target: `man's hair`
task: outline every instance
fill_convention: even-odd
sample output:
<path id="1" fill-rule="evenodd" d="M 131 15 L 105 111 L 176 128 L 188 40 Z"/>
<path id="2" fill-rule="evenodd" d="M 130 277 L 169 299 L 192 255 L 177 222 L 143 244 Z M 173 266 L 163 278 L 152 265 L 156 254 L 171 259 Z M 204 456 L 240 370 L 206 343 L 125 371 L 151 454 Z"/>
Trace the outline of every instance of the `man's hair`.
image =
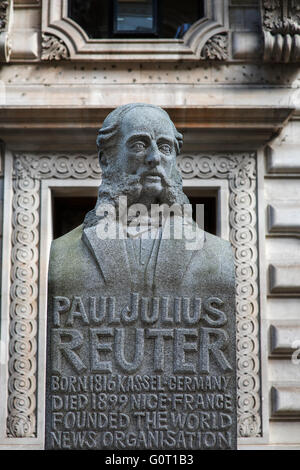
<path id="1" fill-rule="evenodd" d="M 112 111 L 105 119 L 102 126 L 99 130 L 96 142 L 99 153 L 99 160 L 101 164 L 101 155 L 105 149 L 114 145 L 121 124 L 126 114 L 133 109 L 138 108 L 153 108 L 158 110 L 168 118 L 172 126 L 174 133 L 175 142 L 177 154 L 179 154 L 181 148 L 183 143 L 183 138 L 182 134 L 178 132 L 175 126 L 167 112 L 161 108 L 157 106 L 149 104 L 143 103 L 132 103 L 120 106 Z"/>

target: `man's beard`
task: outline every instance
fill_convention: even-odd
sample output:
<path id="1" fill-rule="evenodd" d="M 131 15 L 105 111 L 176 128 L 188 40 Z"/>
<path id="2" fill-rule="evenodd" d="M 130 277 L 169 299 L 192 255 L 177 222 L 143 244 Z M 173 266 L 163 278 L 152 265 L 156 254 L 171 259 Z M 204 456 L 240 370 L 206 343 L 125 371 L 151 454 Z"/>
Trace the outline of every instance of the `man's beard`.
<path id="1" fill-rule="evenodd" d="M 118 214 L 119 197 L 127 197 L 127 207 L 139 203 L 144 191 L 144 180 L 147 173 L 140 175 L 118 175 L 106 169 L 103 173 L 103 179 L 99 188 L 98 197 L 95 208 L 86 214 L 84 221 L 84 228 L 96 225 L 103 216 L 97 216 L 97 209 L 102 205 L 113 205 Z M 157 197 L 146 202 L 143 197 L 143 203 L 149 211 L 151 204 L 165 204 L 169 206 L 176 204 L 182 206 L 190 203 L 182 188 L 182 180 L 178 170 L 174 168 L 170 179 L 160 172 L 162 190 Z M 153 174 L 153 171 L 149 171 L 149 174 Z"/>

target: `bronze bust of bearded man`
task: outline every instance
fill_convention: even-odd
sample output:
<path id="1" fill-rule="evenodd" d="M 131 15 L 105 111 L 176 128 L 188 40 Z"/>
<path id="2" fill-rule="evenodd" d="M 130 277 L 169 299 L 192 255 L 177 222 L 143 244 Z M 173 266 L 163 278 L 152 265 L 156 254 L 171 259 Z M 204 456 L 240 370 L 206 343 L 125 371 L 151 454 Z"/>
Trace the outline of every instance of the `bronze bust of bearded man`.
<path id="1" fill-rule="evenodd" d="M 174 228 L 180 218 L 180 228 L 186 226 L 186 219 L 170 214 L 167 222 L 160 215 L 152 227 L 152 206 L 183 207 L 190 203 L 183 192 L 181 177 L 176 166 L 176 157 L 180 151 L 183 139 L 166 112 L 157 106 L 138 103 L 120 106 L 108 115 L 99 131 L 97 140 L 102 176 L 96 207 L 87 214 L 82 225 L 52 243 L 49 268 L 48 293 L 48 318 L 47 405 L 46 448 L 63 448 L 58 432 L 69 432 L 65 420 L 67 409 L 54 421 L 50 400 L 54 393 L 62 400 L 65 392 L 60 381 L 62 376 L 73 377 L 73 389 L 81 392 L 86 379 L 86 400 L 75 409 L 89 420 L 83 448 L 112 449 L 167 449 L 236 448 L 235 378 L 235 297 L 233 256 L 230 243 L 196 228 L 202 236 L 200 244 L 190 245 L 187 231 L 177 238 Z M 104 413 L 98 402 L 95 381 L 101 383 L 97 390 L 116 397 L 113 409 L 109 411 L 109 400 L 106 408 L 107 428 L 95 424 L 89 413 Z M 200 425 L 189 435 L 190 427 L 181 429 L 173 415 L 178 412 L 196 412 L 201 423 L 206 412 L 206 425 Z M 228 405 L 199 406 L 199 391 L 205 397 L 209 391 L 228 396 Z M 146 413 L 152 413 L 151 405 L 137 406 L 142 392 L 146 401 L 151 389 L 156 397 L 161 393 L 165 394 L 155 415 L 148 419 Z M 119 410 L 116 426 L 109 414 Z M 79 448 L 71 435 L 69 448 Z M 107 379 L 116 380 L 109 391 Z M 118 400 L 121 395 L 126 397 L 122 406 Z M 141 218 L 143 210 L 149 215 Z"/>

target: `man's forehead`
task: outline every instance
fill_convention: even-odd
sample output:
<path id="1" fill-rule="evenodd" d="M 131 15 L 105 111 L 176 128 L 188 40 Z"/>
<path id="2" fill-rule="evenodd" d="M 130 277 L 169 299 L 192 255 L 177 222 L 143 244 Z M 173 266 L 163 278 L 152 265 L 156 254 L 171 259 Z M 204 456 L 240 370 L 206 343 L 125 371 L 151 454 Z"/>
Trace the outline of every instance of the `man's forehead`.
<path id="1" fill-rule="evenodd" d="M 121 130 L 126 134 L 134 132 L 141 132 L 162 131 L 174 134 L 172 122 L 166 113 L 159 109 L 148 107 L 138 107 L 129 111 L 123 118 L 121 125 Z"/>

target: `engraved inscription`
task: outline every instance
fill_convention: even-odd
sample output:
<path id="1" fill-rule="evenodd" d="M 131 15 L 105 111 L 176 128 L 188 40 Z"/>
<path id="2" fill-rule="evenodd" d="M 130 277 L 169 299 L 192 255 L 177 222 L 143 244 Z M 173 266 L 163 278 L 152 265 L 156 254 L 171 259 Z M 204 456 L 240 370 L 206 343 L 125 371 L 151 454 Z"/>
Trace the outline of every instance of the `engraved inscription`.
<path id="1" fill-rule="evenodd" d="M 231 371 L 232 367 L 229 362 L 224 351 L 228 345 L 228 334 L 221 327 L 227 323 L 226 315 L 220 308 L 223 304 L 222 300 L 217 297 L 211 297 L 203 300 L 199 298 L 190 299 L 186 297 L 172 299 L 168 297 L 150 299 L 146 298 L 139 299 L 139 294 L 135 293 L 130 295 L 131 301 L 129 306 L 125 306 L 118 312 L 116 308 L 117 301 L 114 297 L 100 298 L 90 297 L 85 303 L 81 297 L 75 296 L 71 299 L 64 297 L 53 297 L 55 328 L 52 329 L 52 350 L 53 364 L 52 369 L 57 372 L 63 372 L 62 361 L 66 360 L 76 372 L 80 373 L 89 366 L 81 356 L 80 350 L 84 340 L 88 342 L 91 372 L 113 372 L 113 363 L 123 371 L 129 373 L 138 372 L 143 366 L 145 351 L 145 342 L 153 343 L 151 350 L 153 372 L 163 372 L 166 353 L 165 348 L 172 349 L 172 373 L 210 373 L 210 363 L 213 359 L 222 371 Z M 129 322 L 134 332 L 134 354 L 131 361 L 127 360 L 126 345 L 126 326 Z M 122 327 L 91 327 L 95 324 L 100 325 L 105 322 L 109 325 L 119 325 Z M 78 329 L 88 326 L 86 338 L 82 335 L 81 330 L 74 328 L 75 322 Z M 190 363 L 187 357 L 193 353 L 199 356 Z M 133 328 L 138 321 L 145 328 Z M 100 360 L 104 353 L 110 360 Z M 190 325 L 197 326 L 197 328 L 185 328 Z M 95 309 L 98 304 L 100 313 Z M 145 315 L 145 308 L 147 304 L 147 315 Z M 152 328 L 147 328 L 147 324 L 151 324 Z M 181 305 L 181 312 L 177 308 Z M 170 328 L 163 328 L 166 324 Z M 159 322 L 159 327 L 155 327 Z"/>
<path id="2" fill-rule="evenodd" d="M 233 414 L 235 405 L 232 393 L 233 380 L 231 373 L 233 369 L 228 348 L 228 335 L 225 329 L 227 322 L 226 304 L 216 295 L 203 298 L 175 297 L 169 296 L 148 298 L 134 292 L 129 294 L 127 304 L 114 297 L 55 296 L 52 300 L 53 309 L 51 335 L 51 372 L 48 385 L 50 396 L 51 419 L 48 437 L 48 447 L 54 449 L 200 449 L 229 449 L 233 447 Z"/>
<path id="3" fill-rule="evenodd" d="M 221 449 L 230 448 L 233 404 L 232 396 L 228 391 L 230 384 L 230 378 L 225 376 L 175 376 L 163 377 L 159 375 L 138 375 L 134 376 L 93 374 L 80 376 L 52 376 L 51 384 L 52 429 L 51 436 L 53 448 L 68 448 L 75 445 L 79 448 L 108 448 L 112 446 L 119 448 L 170 448 L 195 449 L 200 447 L 209 448 L 216 446 Z M 133 424 L 135 431 L 131 430 Z"/>

